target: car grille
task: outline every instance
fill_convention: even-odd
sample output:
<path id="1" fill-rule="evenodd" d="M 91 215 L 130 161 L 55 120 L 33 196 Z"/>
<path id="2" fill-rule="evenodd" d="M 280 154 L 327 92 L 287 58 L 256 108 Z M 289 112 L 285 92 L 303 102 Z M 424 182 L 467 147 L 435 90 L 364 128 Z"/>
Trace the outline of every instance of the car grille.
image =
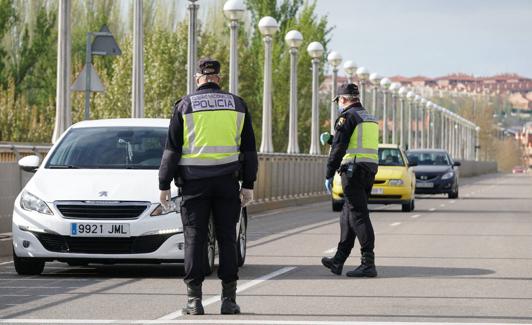
<path id="1" fill-rule="evenodd" d="M 174 234 L 154 235 L 124 238 L 86 237 L 76 237 L 64 236 L 52 234 L 34 233 L 44 247 L 47 251 L 66 253 L 108 254 L 129 254 L 150 253 L 155 251 L 170 237 Z"/>
<path id="2" fill-rule="evenodd" d="M 416 179 L 423 181 L 432 181 L 437 179 L 441 174 L 419 174 L 421 175 L 416 174 Z"/>
<path id="3" fill-rule="evenodd" d="M 87 204 L 81 203 L 77 204 L 67 203 L 59 203 L 55 205 L 57 208 L 65 218 L 74 219 L 136 219 L 147 209 L 148 205 L 144 203 L 140 204 L 121 204 L 123 203 L 105 205 L 101 204 Z"/>

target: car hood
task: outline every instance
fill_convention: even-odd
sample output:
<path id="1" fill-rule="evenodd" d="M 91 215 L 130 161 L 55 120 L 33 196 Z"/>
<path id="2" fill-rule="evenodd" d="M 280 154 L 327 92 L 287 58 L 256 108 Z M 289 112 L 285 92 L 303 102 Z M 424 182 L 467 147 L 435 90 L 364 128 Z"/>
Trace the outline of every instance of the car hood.
<path id="1" fill-rule="evenodd" d="M 378 166 L 378 171 L 375 178 L 383 180 L 388 179 L 401 179 L 406 168 L 402 167 L 381 166 Z"/>
<path id="2" fill-rule="evenodd" d="M 413 171 L 417 174 L 429 173 L 434 174 L 438 174 L 436 173 L 442 174 L 452 170 L 452 167 L 448 165 L 444 165 L 446 166 L 415 166 Z"/>
<path id="3" fill-rule="evenodd" d="M 61 200 L 95 200 L 118 201 L 142 201 L 159 202 L 158 170 L 121 170 L 99 169 L 39 169 L 34 176 L 26 186 L 25 189 L 45 201 L 50 202 Z M 172 196 L 177 195 L 177 191 L 174 187 L 172 191 Z"/>

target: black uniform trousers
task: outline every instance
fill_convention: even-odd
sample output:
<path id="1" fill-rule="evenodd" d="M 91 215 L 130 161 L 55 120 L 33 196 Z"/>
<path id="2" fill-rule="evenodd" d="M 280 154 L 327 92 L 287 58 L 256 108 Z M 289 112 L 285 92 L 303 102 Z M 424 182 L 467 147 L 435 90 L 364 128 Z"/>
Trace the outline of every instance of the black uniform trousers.
<path id="1" fill-rule="evenodd" d="M 349 256 L 354 245 L 356 237 L 358 237 L 362 253 L 367 252 L 373 252 L 375 237 L 371 221 L 369 217 L 368 200 L 373 184 L 375 178 L 375 174 L 366 168 L 360 166 L 356 166 L 352 177 L 348 177 L 344 172 L 341 177 L 344 196 L 345 201 L 340 219 L 341 236 L 338 246 L 339 257 L 345 260 Z"/>
<path id="2" fill-rule="evenodd" d="M 184 262 L 185 270 L 184 283 L 198 285 L 202 283 L 205 277 L 206 270 L 207 250 L 208 224 L 211 214 L 213 218 L 218 246 L 219 260 L 218 277 L 224 282 L 232 282 L 238 279 L 236 228 L 240 212 L 239 183 L 234 174 L 215 177 L 185 181 L 182 187 L 181 216 L 184 230 L 185 246 L 185 257 Z"/>

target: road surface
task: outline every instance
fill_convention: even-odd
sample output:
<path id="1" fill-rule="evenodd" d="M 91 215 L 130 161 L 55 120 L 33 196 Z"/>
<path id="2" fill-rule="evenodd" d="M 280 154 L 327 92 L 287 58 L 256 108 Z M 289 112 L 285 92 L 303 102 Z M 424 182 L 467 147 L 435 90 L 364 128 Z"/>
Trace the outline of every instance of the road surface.
<path id="1" fill-rule="evenodd" d="M 380 277 L 372 279 L 355 279 L 334 275 L 320 265 L 320 258 L 325 255 L 331 255 L 339 237 L 338 214 L 332 212 L 329 202 L 284 209 L 253 216 L 249 224 L 247 261 L 240 273 L 238 301 L 244 314 L 232 316 L 219 315 L 220 283 L 214 274 L 204 282 L 205 316 L 184 316 L 179 312 L 185 301 L 185 286 L 181 279 L 183 268 L 175 265 L 143 266 L 138 265 L 69 267 L 61 263 L 48 263 L 43 275 L 26 277 L 16 275 L 10 259 L 0 260 L 0 323 L 115 324 L 195 323 L 213 324 L 354 324 L 361 322 L 532 323 L 532 177 L 525 175 L 489 175 L 463 180 L 459 199 L 451 200 L 443 196 L 417 196 L 415 212 L 400 213 L 400 206 L 373 206 L 372 218 L 376 234 L 376 261 Z M 359 264 L 358 244 L 343 271 L 350 270 Z"/>

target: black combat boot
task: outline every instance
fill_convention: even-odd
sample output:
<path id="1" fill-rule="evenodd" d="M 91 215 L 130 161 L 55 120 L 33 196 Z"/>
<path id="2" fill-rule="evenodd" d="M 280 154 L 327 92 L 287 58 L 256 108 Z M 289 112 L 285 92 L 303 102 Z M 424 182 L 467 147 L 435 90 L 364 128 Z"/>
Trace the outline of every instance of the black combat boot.
<path id="1" fill-rule="evenodd" d="M 337 251 L 333 258 L 325 257 L 323 257 L 321 261 L 323 265 L 327 268 L 331 270 L 331 272 L 337 275 L 341 275 L 343 268 L 344 263 L 347 257 L 348 256 L 344 256 L 344 254 L 339 251 Z"/>
<path id="2" fill-rule="evenodd" d="M 183 310 L 183 314 L 194 315 L 204 315 L 204 309 L 202 303 L 202 285 L 188 284 L 187 287 L 187 302 L 186 306 Z"/>
<path id="3" fill-rule="evenodd" d="M 236 298 L 237 282 L 235 281 L 226 283 L 222 281 L 222 294 L 221 301 L 222 299 L 221 310 L 221 314 L 240 314 L 240 308 L 236 302 Z"/>
<path id="4" fill-rule="evenodd" d="M 377 272 L 375 264 L 375 256 L 373 252 L 363 252 L 361 259 L 361 265 L 352 271 L 346 273 L 346 276 L 351 277 L 377 277 Z"/>

